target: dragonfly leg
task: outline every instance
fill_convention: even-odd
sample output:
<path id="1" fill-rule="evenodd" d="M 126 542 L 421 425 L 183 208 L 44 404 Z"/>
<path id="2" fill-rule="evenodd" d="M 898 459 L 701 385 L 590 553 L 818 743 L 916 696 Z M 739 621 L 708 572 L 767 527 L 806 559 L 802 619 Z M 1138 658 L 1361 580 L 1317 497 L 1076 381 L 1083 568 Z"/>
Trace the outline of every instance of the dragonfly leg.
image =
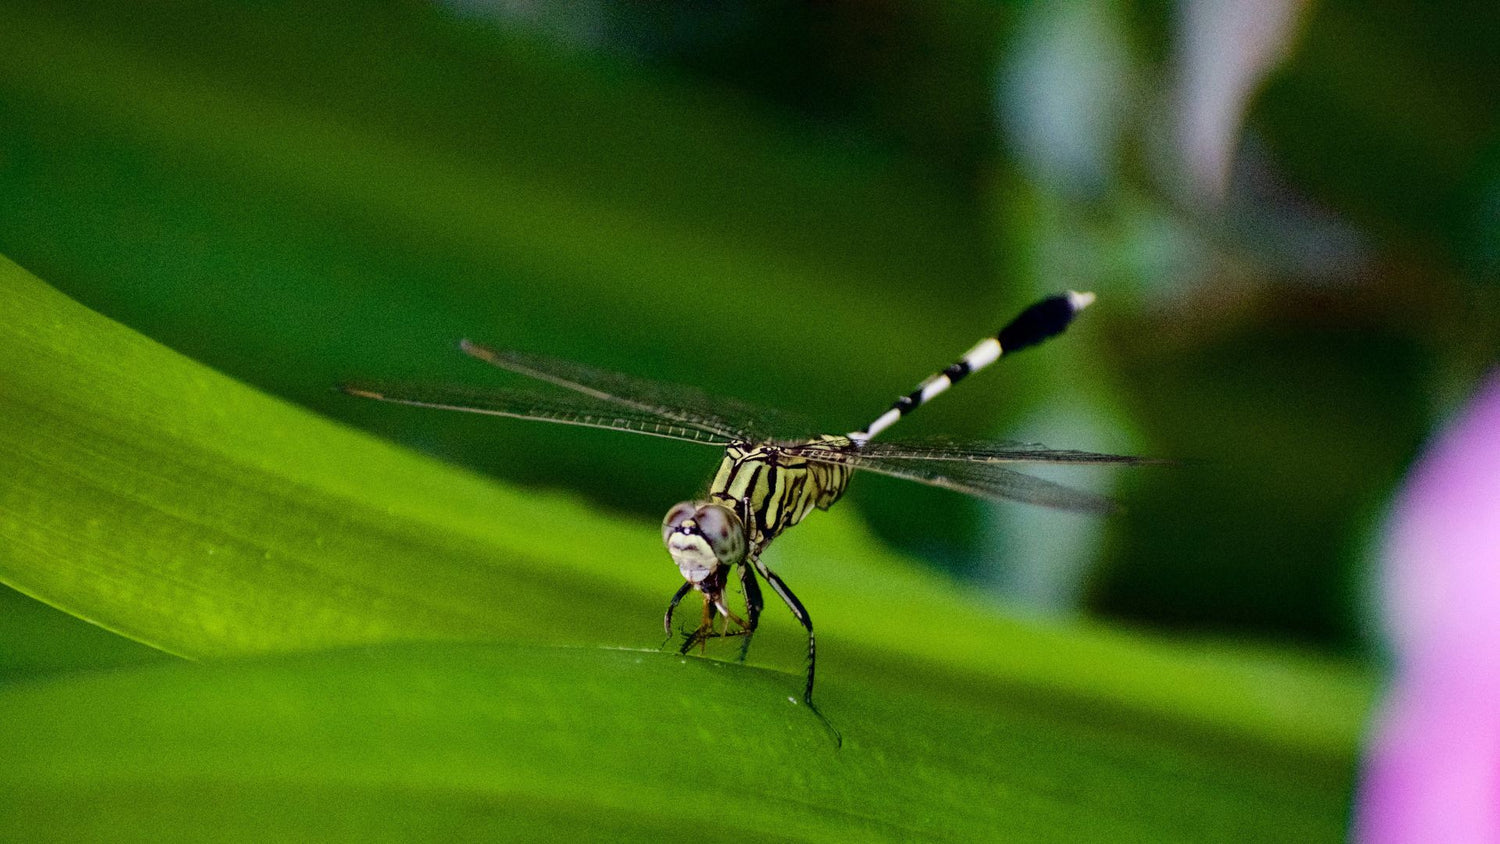
<path id="1" fill-rule="evenodd" d="M 693 586 L 691 582 L 685 582 L 672 597 L 666 610 L 663 621 L 666 638 L 660 646 L 664 648 L 673 636 L 672 621 L 675 611 L 683 598 L 691 591 Z"/>
<path id="2" fill-rule="evenodd" d="M 695 630 L 685 635 L 683 643 L 679 648 L 679 653 L 686 654 L 696 646 L 703 645 L 706 653 L 706 641 L 718 635 L 712 626 L 718 611 L 712 596 L 705 594 L 701 624 Z"/>
<path id="3" fill-rule="evenodd" d="M 706 648 L 707 640 L 712 637 L 714 630 L 713 626 L 717 610 L 716 604 L 712 597 L 705 593 L 702 618 L 702 622 L 697 630 L 690 639 L 695 638 L 700 645 L 700 654 L 706 654 Z"/>
<path id="4" fill-rule="evenodd" d="M 725 617 L 725 622 L 723 632 L 712 632 L 713 637 L 724 637 L 744 635 L 750 630 L 750 625 L 744 620 L 730 610 L 725 606 L 721 595 L 716 604 L 717 612 Z M 734 630 L 729 629 L 731 624 L 739 628 Z"/>
<path id="5" fill-rule="evenodd" d="M 686 636 L 684 644 L 679 651 L 685 653 L 693 647 L 699 644 L 705 644 L 709 639 L 718 638 L 730 638 L 747 635 L 748 631 L 743 627 L 729 630 L 726 624 L 726 629 L 722 631 L 706 628 L 699 628 Z"/>
<path id="6" fill-rule="evenodd" d="M 738 655 L 738 661 L 744 662 L 761 613 L 764 605 L 764 599 L 755 575 L 755 559 L 765 543 L 756 544 L 754 539 L 759 533 L 754 511 L 749 496 L 744 496 L 737 503 L 738 515 L 750 545 L 746 551 L 746 559 L 740 561 L 740 573 L 742 588 L 746 603 L 748 621 L 745 624 L 744 639 Z"/>
<path id="7" fill-rule="evenodd" d="M 747 616 L 744 626 L 744 640 L 741 645 L 737 661 L 744 662 L 753 635 L 758 625 L 758 620 L 764 604 L 763 598 L 752 563 L 747 562 L 741 565 L 740 575 L 746 603 Z"/>
<path id="8" fill-rule="evenodd" d="M 815 705 L 812 698 L 815 674 L 816 645 L 812 622 L 810 615 L 782 579 L 768 568 L 757 556 L 751 556 L 751 560 L 756 570 L 771 586 L 787 605 L 792 613 L 808 632 L 808 643 L 807 673 L 803 701 L 832 734 L 837 744 L 841 746 L 842 737 Z"/>
<path id="9" fill-rule="evenodd" d="M 680 652 L 685 654 L 695 646 L 701 644 L 705 646 L 708 640 L 714 638 L 725 638 L 749 635 L 750 627 L 748 623 L 723 605 L 722 596 L 717 599 L 705 598 L 705 620 L 702 625 L 686 636 Z M 725 618 L 723 630 L 715 629 L 714 622 L 720 614 Z"/>

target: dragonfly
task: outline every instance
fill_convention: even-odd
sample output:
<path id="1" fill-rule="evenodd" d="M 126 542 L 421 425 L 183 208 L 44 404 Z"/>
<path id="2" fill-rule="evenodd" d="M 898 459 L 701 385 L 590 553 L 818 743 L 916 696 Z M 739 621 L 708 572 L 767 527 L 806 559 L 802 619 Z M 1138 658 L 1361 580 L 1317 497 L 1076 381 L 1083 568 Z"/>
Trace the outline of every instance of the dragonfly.
<path id="1" fill-rule="evenodd" d="M 1075 316 L 1094 301 L 1094 294 L 1069 291 L 1042 299 L 1025 309 L 996 334 L 983 339 L 951 365 L 927 377 L 864 428 L 841 435 L 813 435 L 786 413 L 760 409 L 736 400 L 712 397 L 691 387 L 665 384 L 544 356 L 461 340 L 460 349 L 473 358 L 550 386 L 477 390 L 463 387 L 348 383 L 339 386 L 347 394 L 384 402 L 612 430 L 724 448 L 724 456 L 704 496 L 673 505 L 660 525 L 663 542 L 684 580 L 669 601 L 662 623 L 670 643 L 674 614 L 682 600 L 695 591 L 702 596 L 701 621 L 693 631 L 683 630 L 682 655 L 716 638 L 741 637 L 739 660 L 744 660 L 765 604 L 760 580 L 777 595 L 808 634 L 803 703 L 842 741 L 813 701 L 817 648 L 812 616 L 784 580 L 761 559 L 771 541 L 815 510 L 826 510 L 841 498 L 854 471 L 890 476 L 986 499 L 1016 501 L 1074 512 L 1104 514 L 1117 509 L 1110 499 L 1013 470 L 1012 464 L 1129 465 L 1158 462 L 1148 458 L 1056 449 L 1032 443 L 936 440 L 874 441 L 878 435 L 958 382 L 1001 359 L 1063 333 Z M 737 580 L 745 603 L 743 616 L 730 607 L 728 591 Z"/>

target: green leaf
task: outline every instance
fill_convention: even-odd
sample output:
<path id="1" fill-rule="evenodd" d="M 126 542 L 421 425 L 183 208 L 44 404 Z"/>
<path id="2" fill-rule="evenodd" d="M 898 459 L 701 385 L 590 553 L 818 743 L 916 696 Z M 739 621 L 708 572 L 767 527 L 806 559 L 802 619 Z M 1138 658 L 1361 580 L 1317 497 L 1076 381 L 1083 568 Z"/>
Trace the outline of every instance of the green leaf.
<path id="1" fill-rule="evenodd" d="M 619 590 L 648 580 L 645 569 L 595 563 L 610 556 L 643 559 L 656 543 L 633 524 L 592 517 L 576 503 L 498 488 L 465 473 L 441 469 L 225 379 L 72 304 L 9 263 L 0 268 L 0 289 L 11 306 L 0 349 L 0 371 L 6 372 L 0 408 L 6 421 L 0 451 L 9 470 L 3 486 L 5 555 L 0 577 L 20 590 L 95 622 L 173 653 L 201 657 L 411 638 L 489 638 L 527 633 L 532 625 L 576 617 L 584 604 L 629 602 Z M 564 641 L 591 641 L 602 629 L 546 623 Z"/>
<path id="2" fill-rule="evenodd" d="M 171 659 L 163 652 L 113 634 L 0 585 L 0 685 L 10 679 L 73 670 L 102 668 Z"/>
<path id="3" fill-rule="evenodd" d="M 0 779 L 0 810 L 19 839 L 156 840 L 164 824 L 175 839 L 305 840 L 553 838 L 656 840 L 716 837 L 843 841 L 852 840 L 1333 840 L 1341 831 L 1340 790 L 1319 769 L 1297 769 L 1290 759 L 1247 761 L 1246 749 L 1201 736 L 1061 714 L 1049 703 L 1006 695 L 974 707 L 935 702 L 919 687 L 832 691 L 827 704 L 840 715 L 848 741 L 838 751 L 815 719 L 785 697 L 786 677 L 762 670 L 652 653 L 613 650 L 482 646 L 418 646 L 201 667 L 176 666 L 61 680 L 0 691 L 0 743 L 8 749 Z"/>
<path id="4" fill-rule="evenodd" d="M 80 617 L 175 654 L 201 659 L 436 640 L 513 643 L 510 647 L 431 646 L 197 667 L 181 664 L 15 685 L 0 695 L 0 746 L 7 747 L 7 805 L 47 829 L 78 789 L 108 814 L 193 835 L 223 822 L 252 836 L 270 816 L 311 838 L 327 828 L 354 838 L 391 819 L 420 830 L 468 809 L 513 831 L 592 824 L 604 810 L 644 836 L 702 827 L 704 805 L 732 831 L 830 838 L 852 831 L 882 838 L 951 830 L 954 836 L 1071 837 L 1085 829 L 1125 838 L 1335 837 L 1341 828 L 1368 681 L 1335 666 L 1206 645 L 1173 644 L 1102 629 L 1045 630 L 1008 620 L 877 544 L 843 511 L 817 515 L 781 540 L 774 563 L 819 620 L 819 702 L 846 737 L 841 753 L 795 699 L 803 640 L 792 620 L 769 612 L 752 658 L 779 671 L 658 654 L 660 610 L 677 579 L 653 525 L 602 514 L 567 495 L 510 489 L 375 440 L 236 383 L 87 310 L 7 262 L 0 264 L 0 421 L 0 581 Z"/>

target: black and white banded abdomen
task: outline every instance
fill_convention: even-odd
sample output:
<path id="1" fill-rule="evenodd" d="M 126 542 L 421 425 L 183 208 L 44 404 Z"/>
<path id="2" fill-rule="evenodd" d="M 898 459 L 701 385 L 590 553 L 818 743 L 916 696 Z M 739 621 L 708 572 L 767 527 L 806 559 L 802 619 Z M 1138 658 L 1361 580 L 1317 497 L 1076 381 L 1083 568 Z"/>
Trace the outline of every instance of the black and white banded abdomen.
<path id="1" fill-rule="evenodd" d="M 923 380 L 914 391 L 897 399 L 891 407 L 864 429 L 846 435 L 857 444 L 866 442 L 968 375 L 988 367 L 1005 355 L 1013 354 L 1062 333 L 1078 313 L 1094 301 L 1094 293 L 1069 291 L 1034 303 L 993 336 L 982 340 L 951 365 Z"/>

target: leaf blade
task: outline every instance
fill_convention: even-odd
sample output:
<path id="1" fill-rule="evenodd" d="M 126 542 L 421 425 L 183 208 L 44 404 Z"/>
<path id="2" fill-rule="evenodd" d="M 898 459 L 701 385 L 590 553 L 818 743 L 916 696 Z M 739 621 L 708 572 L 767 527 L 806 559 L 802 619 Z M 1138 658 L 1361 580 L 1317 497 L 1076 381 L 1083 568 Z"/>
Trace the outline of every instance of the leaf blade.
<path id="1" fill-rule="evenodd" d="M 455 803 L 470 807 L 478 837 L 523 833 L 537 824 L 566 826 L 571 832 L 613 833 L 612 820 L 623 812 L 626 834 L 692 829 L 691 807 L 710 799 L 716 827 L 800 840 L 905 840 L 924 838 L 1036 840 L 1221 840 L 1238 837 L 1331 840 L 1341 837 L 1345 771 L 1290 758 L 1247 760 L 1244 751 L 1168 731 L 1140 732 L 1095 724 L 1091 715 L 1002 699 L 982 712 L 933 702 L 904 682 L 841 692 L 827 702 L 845 729 L 846 745 L 837 751 L 815 719 L 789 699 L 784 676 L 744 666 L 627 650 L 418 644 L 197 666 L 177 664 L 0 689 L 0 741 L 14 750 L 0 774 L 0 808 L 29 804 L 39 834 L 54 815 L 77 810 L 77 788 L 121 811 L 111 818 L 123 832 L 155 829 L 167 817 L 186 835 L 222 824 L 228 832 L 352 839 L 393 819 L 421 828 L 446 828 Z M 705 759 L 733 760 L 732 774 L 704 779 Z M 194 810 L 204 791 L 223 797 L 227 811 Z M 131 807 L 129 797 L 156 790 L 156 801 Z M 306 787 L 313 797 L 292 798 L 287 813 L 277 806 Z"/>

